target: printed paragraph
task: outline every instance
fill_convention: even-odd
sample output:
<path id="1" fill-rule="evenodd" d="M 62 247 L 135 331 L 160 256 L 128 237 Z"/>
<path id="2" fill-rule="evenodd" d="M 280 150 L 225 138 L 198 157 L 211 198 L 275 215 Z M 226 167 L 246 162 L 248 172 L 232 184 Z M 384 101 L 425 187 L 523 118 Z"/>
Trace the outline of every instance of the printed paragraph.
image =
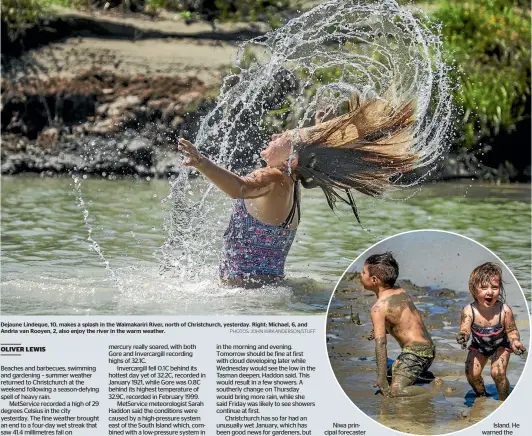
<path id="1" fill-rule="evenodd" d="M 113 344 L 108 346 L 109 361 L 113 366 L 109 374 L 108 399 L 112 405 L 109 409 L 108 435 L 158 435 L 201 436 L 206 434 L 206 426 L 202 421 L 202 410 L 205 404 L 200 398 L 202 382 L 207 376 L 192 362 L 197 345 L 191 344 Z"/>
<path id="2" fill-rule="evenodd" d="M 98 411 L 99 401 L 99 387 L 91 385 L 91 380 L 96 372 L 96 367 L 88 366 L 35 366 L 2 365 L 0 369 L 1 373 L 0 382 L 0 392 L 2 403 L 0 427 L 2 435 L 19 435 L 23 434 L 42 435 L 74 435 L 76 429 L 97 429 L 100 419 Z"/>
<path id="3" fill-rule="evenodd" d="M 309 411 L 316 406 L 315 402 L 308 399 L 304 391 L 305 383 L 317 369 L 308 363 L 303 352 L 297 350 L 290 344 L 218 344 L 216 349 L 216 413 L 222 419 L 216 425 L 216 434 L 222 436 L 262 435 L 266 436 L 311 435 L 312 433 L 307 423 Z M 271 412 L 280 407 L 286 407 L 288 415 L 279 415 Z M 293 412 L 301 409 L 301 416 Z"/>

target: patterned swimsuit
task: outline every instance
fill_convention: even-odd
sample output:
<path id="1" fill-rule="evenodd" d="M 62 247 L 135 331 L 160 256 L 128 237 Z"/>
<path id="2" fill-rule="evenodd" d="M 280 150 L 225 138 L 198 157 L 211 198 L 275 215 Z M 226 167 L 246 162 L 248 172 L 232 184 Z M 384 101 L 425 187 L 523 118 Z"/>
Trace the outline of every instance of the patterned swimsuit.
<path id="1" fill-rule="evenodd" d="M 247 210 L 243 199 L 238 199 L 227 229 L 223 238 L 224 254 L 220 263 L 220 278 L 227 279 L 280 278 L 284 278 L 284 266 L 286 258 L 296 234 L 296 229 L 289 229 L 297 209 L 298 221 L 300 217 L 299 194 L 298 183 L 294 183 L 294 201 L 289 214 L 285 221 L 279 226 L 265 224 L 252 217 Z"/>
<path id="2" fill-rule="evenodd" d="M 479 352 L 486 357 L 489 357 L 495 353 L 501 347 L 512 351 L 510 343 L 502 322 L 502 312 L 503 306 L 501 302 L 501 309 L 499 313 L 499 319 L 497 324 L 493 326 L 482 327 L 474 323 L 475 311 L 472 304 L 470 304 L 473 316 L 471 331 L 472 333 L 471 345 L 467 349 Z"/>

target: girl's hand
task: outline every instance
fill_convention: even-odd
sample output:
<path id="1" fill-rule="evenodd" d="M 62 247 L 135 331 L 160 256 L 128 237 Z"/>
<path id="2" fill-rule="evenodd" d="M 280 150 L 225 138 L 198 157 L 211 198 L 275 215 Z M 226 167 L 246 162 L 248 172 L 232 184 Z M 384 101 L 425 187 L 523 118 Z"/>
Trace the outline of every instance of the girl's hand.
<path id="1" fill-rule="evenodd" d="M 465 332 L 459 332 L 456 337 L 456 341 L 461 345 L 462 349 L 464 349 L 467 347 L 467 343 L 469 339 L 469 334 Z"/>
<path id="2" fill-rule="evenodd" d="M 524 355 L 522 354 L 526 353 L 526 349 L 520 341 L 516 340 L 517 341 L 513 341 L 511 345 L 512 351 L 517 355 Z"/>
<path id="3" fill-rule="evenodd" d="M 180 151 L 184 154 L 186 158 L 182 163 L 186 166 L 191 166 L 197 168 L 203 162 L 204 158 L 197 150 L 193 144 L 189 141 L 181 137 L 178 141 L 179 142 L 178 149 Z"/>

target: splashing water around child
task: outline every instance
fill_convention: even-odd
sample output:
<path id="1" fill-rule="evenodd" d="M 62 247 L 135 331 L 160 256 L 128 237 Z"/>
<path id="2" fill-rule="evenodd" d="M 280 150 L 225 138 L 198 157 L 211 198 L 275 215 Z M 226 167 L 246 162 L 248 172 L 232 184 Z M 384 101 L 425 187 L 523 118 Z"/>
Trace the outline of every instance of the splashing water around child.
<path id="1" fill-rule="evenodd" d="M 446 136 L 451 120 L 451 100 L 447 78 L 448 67 L 441 60 L 441 43 L 438 29 L 428 24 L 426 17 L 417 18 L 393 1 L 333 0 L 318 6 L 276 30 L 241 45 L 232 74 L 225 78 L 216 107 L 203 119 L 194 144 L 201 153 L 214 156 L 215 163 L 234 171 L 247 170 L 258 163 L 258 153 L 273 132 L 308 126 L 317 112 L 322 111 L 325 117 L 345 113 L 348 103 L 354 101 L 359 105 L 372 100 L 382 101 L 382 107 L 402 108 L 413 101 L 414 121 L 409 132 L 411 136 L 410 152 L 417 157 L 411 169 L 418 169 L 415 178 L 400 176 L 389 179 L 394 187 L 405 187 L 419 183 L 432 169 L 443 153 L 448 142 Z M 212 222 L 209 218 L 217 208 L 230 208 L 211 185 L 202 189 L 200 198 L 194 197 L 189 188 L 188 170 L 183 167 L 179 177 L 171 183 L 172 209 L 166 223 L 167 239 L 161 250 L 162 269 L 188 281 L 216 276 L 215 261 L 222 223 Z"/>

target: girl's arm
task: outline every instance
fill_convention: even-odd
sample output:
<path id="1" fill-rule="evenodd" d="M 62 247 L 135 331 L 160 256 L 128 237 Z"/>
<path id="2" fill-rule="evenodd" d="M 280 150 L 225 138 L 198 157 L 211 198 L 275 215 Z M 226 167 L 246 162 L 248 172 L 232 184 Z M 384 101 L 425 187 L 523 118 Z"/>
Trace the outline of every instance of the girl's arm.
<path id="1" fill-rule="evenodd" d="M 526 348 L 524 346 L 520 341 L 520 335 L 516 325 L 513 313 L 510 307 L 504 304 L 503 308 L 504 308 L 505 315 L 504 320 L 505 330 L 510 342 L 513 352 L 518 355 L 522 355 L 526 352 Z"/>
<path id="2" fill-rule="evenodd" d="M 217 165 L 199 153 L 191 142 L 181 138 L 179 141 L 178 149 L 187 157 L 183 165 L 194 167 L 204 175 L 221 190 L 232 198 L 255 198 L 263 196 L 269 193 L 273 188 L 275 183 L 282 182 L 283 178 L 280 170 L 269 168 L 260 169 L 245 177 L 241 177 Z"/>
<path id="3" fill-rule="evenodd" d="M 461 313 L 460 330 L 456 337 L 456 341 L 462 346 L 462 349 L 465 349 L 471 333 L 471 328 L 473 317 L 471 306 L 467 304 L 463 309 Z"/>

